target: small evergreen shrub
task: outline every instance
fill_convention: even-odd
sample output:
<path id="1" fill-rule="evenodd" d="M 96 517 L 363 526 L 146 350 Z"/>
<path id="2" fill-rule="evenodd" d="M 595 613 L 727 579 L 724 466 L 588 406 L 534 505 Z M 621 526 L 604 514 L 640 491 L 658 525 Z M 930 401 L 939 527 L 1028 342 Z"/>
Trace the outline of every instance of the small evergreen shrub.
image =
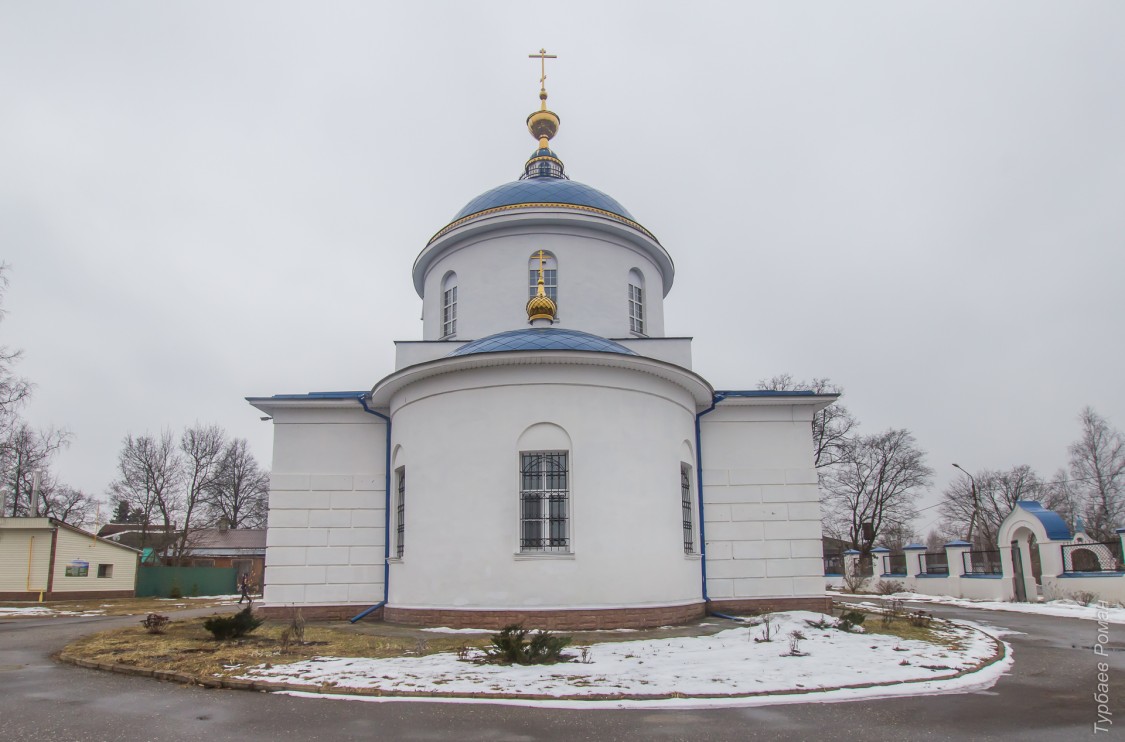
<path id="1" fill-rule="evenodd" d="M 857 628 L 861 627 L 866 618 L 865 614 L 859 611 L 851 610 L 842 613 L 836 623 L 836 628 L 845 631 L 851 631 Z"/>
<path id="2" fill-rule="evenodd" d="M 568 661 L 573 658 L 563 654 L 563 649 L 571 643 L 571 637 L 557 635 L 541 630 L 532 633 L 520 624 L 510 624 L 491 637 L 492 645 L 485 650 L 487 661 L 505 664 L 518 664 L 522 665 L 547 664 Z"/>
<path id="3" fill-rule="evenodd" d="M 215 616 L 204 621 L 203 625 L 204 629 L 211 633 L 214 639 L 221 640 L 238 638 L 253 631 L 263 623 L 262 619 L 257 618 L 253 616 L 251 606 L 247 607 L 233 616 Z"/>
<path id="4" fill-rule="evenodd" d="M 174 580 L 170 588 L 169 592 L 168 597 L 174 599 L 179 599 L 183 597 L 182 591 L 177 581 Z"/>

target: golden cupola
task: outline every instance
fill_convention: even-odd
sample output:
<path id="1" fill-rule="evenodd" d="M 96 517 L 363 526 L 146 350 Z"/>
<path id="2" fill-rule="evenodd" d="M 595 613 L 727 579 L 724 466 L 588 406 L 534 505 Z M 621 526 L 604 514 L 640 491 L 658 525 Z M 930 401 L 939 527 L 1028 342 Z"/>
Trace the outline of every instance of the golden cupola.
<path id="1" fill-rule="evenodd" d="M 544 321 L 548 324 L 553 323 L 557 310 L 557 304 L 545 293 L 544 272 L 544 252 L 540 249 L 537 289 L 536 295 L 530 298 L 525 306 L 529 321 L 533 325 L 538 321 Z"/>

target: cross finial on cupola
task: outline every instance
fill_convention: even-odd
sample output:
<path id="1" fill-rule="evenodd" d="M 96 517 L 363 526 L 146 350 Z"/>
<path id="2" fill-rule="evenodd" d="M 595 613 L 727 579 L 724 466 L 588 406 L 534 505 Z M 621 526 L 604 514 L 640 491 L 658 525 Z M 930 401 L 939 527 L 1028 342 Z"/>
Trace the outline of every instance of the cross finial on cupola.
<path id="1" fill-rule="evenodd" d="M 548 326 L 553 323 L 557 310 L 557 304 L 545 293 L 544 270 L 545 255 L 543 250 L 539 250 L 538 254 L 539 262 L 537 292 L 526 304 L 526 309 L 529 319 L 529 323 L 533 326 Z"/>
<path id="2" fill-rule="evenodd" d="M 539 95 L 541 102 L 540 109 L 529 115 L 526 122 L 529 131 L 538 143 L 538 148 L 526 164 L 523 178 L 536 177 L 548 177 L 565 178 L 562 163 L 551 149 L 549 142 L 556 134 L 560 125 L 560 116 L 547 109 L 547 102 L 545 59 L 556 59 L 557 55 L 547 54 L 545 49 L 541 49 L 538 54 L 530 54 L 528 58 L 538 58 L 541 62 L 540 90 Z"/>

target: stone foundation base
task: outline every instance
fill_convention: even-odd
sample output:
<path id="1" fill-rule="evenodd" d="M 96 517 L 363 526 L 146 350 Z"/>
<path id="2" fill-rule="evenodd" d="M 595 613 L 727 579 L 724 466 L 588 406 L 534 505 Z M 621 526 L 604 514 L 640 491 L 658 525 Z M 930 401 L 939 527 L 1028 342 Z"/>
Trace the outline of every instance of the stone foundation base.
<path id="1" fill-rule="evenodd" d="M 689 623 L 704 618 L 707 613 L 746 614 L 790 610 L 805 610 L 828 613 L 832 604 L 829 597 L 806 597 L 802 598 L 771 598 L 722 600 L 679 606 L 635 608 L 534 610 L 530 609 L 494 610 L 401 608 L 386 605 L 369 614 L 364 620 L 384 621 L 410 626 L 499 629 L 514 622 L 527 628 L 568 631 L 600 630 L 623 628 L 641 629 Z M 255 606 L 254 613 L 261 618 L 284 620 L 290 618 L 298 607 L 306 620 L 348 620 L 369 607 L 361 605 L 304 605 L 300 606 L 271 605 Z"/>
<path id="2" fill-rule="evenodd" d="M 255 604 L 253 612 L 259 618 L 284 620 L 289 619 L 294 615 L 296 609 L 300 609 L 303 618 L 307 620 L 324 621 L 349 620 L 371 606 L 365 605 L 274 605 L 260 606 Z M 384 608 L 377 609 L 363 619 L 372 621 L 383 620 L 383 614 Z"/>
<path id="3" fill-rule="evenodd" d="M 783 597 L 769 598 L 712 600 L 708 605 L 709 612 L 716 613 L 733 614 L 762 613 L 778 611 L 801 610 L 828 613 L 831 609 L 831 598 L 826 596 L 816 597 Z"/>
<path id="4" fill-rule="evenodd" d="M 135 592 L 131 590 L 106 590 L 104 591 L 88 591 L 46 592 L 42 593 L 44 602 L 52 601 L 56 602 L 61 601 L 96 599 L 125 598 L 135 597 Z M 38 602 L 41 593 L 37 591 L 9 591 L 0 593 L 0 601 L 19 601 Z"/>
<path id="5" fill-rule="evenodd" d="M 604 609 L 498 610 L 407 609 L 386 606 L 384 618 L 389 622 L 420 626 L 442 626 L 454 628 L 470 628 L 499 629 L 510 624 L 522 624 L 525 628 L 574 631 L 622 628 L 648 628 L 685 623 L 701 619 L 705 614 L 703 602 L 684 606 Z"/>

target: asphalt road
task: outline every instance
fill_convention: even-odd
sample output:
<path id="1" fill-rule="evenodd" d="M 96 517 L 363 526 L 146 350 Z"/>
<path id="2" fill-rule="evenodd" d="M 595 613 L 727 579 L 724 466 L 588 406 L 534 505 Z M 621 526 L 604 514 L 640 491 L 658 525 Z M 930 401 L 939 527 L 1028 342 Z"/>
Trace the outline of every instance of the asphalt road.
<path id="1" fill-rule="evenodd" d="M 138 619 L 90 617 L 0 620 L 0 740 L 15 742 L 25 740 L 154 740 L 485 740 L 492 742 L 543 740 L 653 741 L 676 740 L 881 740 L 996 739 L 1047 740 L 1080 739 L 1094 733 L 1097 660 L 1092 649 L 1098 637 L 1096 622 L 933 606 L 934 614 L 972 620 L 1025 633 L 1006 637 L 1014 648 L 1015 668 L 987 692 L 831 704 L 813 703 L 755 708 L 678 711 L 618 710 L 570 711 L 491 705 L 410 702 L 365 703 L 199 688 L 83 669 L 54 662 L 50 655 L 78 636 Z M 1125 625 L 1110 625 L 1111 708 L 1117 723 L 1108 736 L 1125 735 Z"/>

